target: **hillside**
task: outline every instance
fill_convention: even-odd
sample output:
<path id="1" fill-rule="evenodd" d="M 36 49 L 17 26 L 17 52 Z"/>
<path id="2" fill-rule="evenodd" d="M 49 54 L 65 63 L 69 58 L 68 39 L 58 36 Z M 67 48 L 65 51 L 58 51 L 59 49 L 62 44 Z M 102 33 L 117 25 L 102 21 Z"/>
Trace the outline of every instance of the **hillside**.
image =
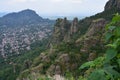
<path id="1" fill-rule="evenodd" d="M 50 48 L 44 51 L 45 52 L 40 53 L 39 57 L 35 58 L 29 69 L 22 71 L 17 80 L 24 80 L 24 79 L 28 80 L 33 79 L 31 80 L 39 79 L 41 80 L 43 76 L 42 75 L 50 76 L 54 77 L 58 75 L 59 75 L 69 78 L 67 79 L 70 80 L 74 80 L 73 78 L 76 80 L 78 80 L 78 77 L 81 75 L 87 76 L 87 72 L 88 74 L 90 70 L 86 71 L 86 69 L 82 71 L 79 71 L 79 67 L 84 63 L 86 62 L 95 60 L 98 57 L 105 55 L 106 47 L 105 45 L 106 43 L 104 38 L 105 34 L 105 26 L 111 21 L 113 17 L 116 13 L 120 13 L 120 1 L 118 0 L 109 0 L 105 6 L 105 10 L 104 11 L 93 16 L 88 17 L 79 21 L 78 20 L 76 17 L 71 23 L 67 18 L 61 19 L 62 18 L 57 19 L 55 24 L 54 26 L 54 30 L 50 41 L 48 47 Z M 43 80 L 47 80 L 47 78 L 43 78 Z M 69 79 L 72 75 L 73 76 L 71 79 Z M 85 79 L 79 79 L 82 80 L 87 80 Z M 92 68 L 91 71 L 93 70 Z M 92 79 L 95 80 L 97 79 Z"/>
<path id="2" fill-rule="evenodd" d="M 31 48 L 31 44 L 37 41 L 39 41 L 43 39 L 43 38 L 47 38 L 51 33 L 53 24 L 54 24 L 54 21 L 46 19 L 44 19 L 38 15 L 35 11 L 27 9 L 28 10 L 24 10 L 17 13 L 10 13 L 4 16 L 0 19 L 0 35 L 1 33 L 0 38 L 0 55 L 1 53 L 3 57 L 7 57 L 5 56 L 10 55 L 12 56 L 12 54 L 20 54 L 20 52 L 26 50 L 30 50 Z"/>
<path id="3" fill-rule="evenodd" d="M 53 29 L 54 22 L 53 20 L 45 19 L 39 16 L 35 11 L 27 9 L 28 10 L 25 10 L 18 12 L 6 14 L 6 15 L 0 18 L 0 80 L 10 80 L 11 77 L 11 80 L 15 80 L 20 70 L 24 70 L 25 69 L 23 63 L 27 61 L 27 60 L 31 60 L 32 61 L 35 57 L 39 55 L 39 53 L 43 51 L 46 47 L 49 39 L 46 38 L 49 38 L 51 34 Z M 13 67 L 16 66 L 17 66 L 17 73 L 14 73 Z M 8 74 L 5 73 L 8 72 Z M 10 73 L 12 74 L 9 74 Z"/>

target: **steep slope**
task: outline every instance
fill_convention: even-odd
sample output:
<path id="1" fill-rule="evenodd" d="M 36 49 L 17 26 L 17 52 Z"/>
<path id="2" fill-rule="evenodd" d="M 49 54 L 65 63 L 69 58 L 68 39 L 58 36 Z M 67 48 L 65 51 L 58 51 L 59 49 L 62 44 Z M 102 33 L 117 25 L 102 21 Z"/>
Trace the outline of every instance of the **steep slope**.
<path id="1" fill-rule="evenodd" d="M 83 74 L 84 72 L 77 71 L 82 63 L 93 60 L 99 56 L 104 55 L 105 51 L 105 42 L 104 37 L 105 29 L 105 25 L 112 19 L 113 15 L 117 13 L 117 12 L 120 13 L 118 5 L 120 7 L 119 0 L 109 0 L 105 7 L 105 10 L 102 12 L 90 17 L 88 17 L 82 20 L 78 21 L 78 19 L 76 18 L 71 22 L 68 21 L 67 18 L 61 19 L 57 19 L 54 28 L 53 37 L 52 35 L 51 41 L 49 44 L 49 49 L 44 52 L 40 54 L 40 56 L 35 59 L 31 67 L 28 69 L 22 72 L 18 78 L 18 80 L 23 80 L 25 79 L 30 80 L 30 78 L 33 79 L 34 80 L 40 78 L 40 75 L 48 75 L 53 76 L 57 74 L 57 75 L 61 75 L 66 76 L 66 75 L 68 72 L 72 74 L 77 80 L 78 76 L 79 76 Z M 29 78 L 29 75 L 30 76 L 32 77 Z M 24 76 L 25 75 L 27 76 Z"/>
<path id="2" fill-rule="evenodd" d="M 54 27 L 55 27 L 54 30 L 52 37 L 51 43 L 55 44 L 53 43 L 58 44 L 61 42 L 69 42 L 73 34 L 75 34 L 77 32 L 79 24 L 78 26 L 78 20 L 76 17 L 72 22 L 71 24 L 67 19 L 68 18 L 60 19 L 61 18 L 57 19 L 55 24 Z"/>
<path id="3" fill-rule="evenodd" d="M 108 1 L 105 7 L 105 10 L 109 10 L 113 8 L 118 8 L 120 11 L 120 5 L 119 7 L 120 3 L 120 0 L 112 0 Z"/>

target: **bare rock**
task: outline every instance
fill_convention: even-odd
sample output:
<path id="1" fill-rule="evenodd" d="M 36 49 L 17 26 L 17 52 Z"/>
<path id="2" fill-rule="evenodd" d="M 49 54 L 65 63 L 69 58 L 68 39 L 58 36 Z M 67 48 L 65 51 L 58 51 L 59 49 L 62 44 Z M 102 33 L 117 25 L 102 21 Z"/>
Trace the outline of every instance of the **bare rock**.
<path id="1" fill-rule="evenodd" d="M 97 34 L 99 32 L 103 32 L 106 24 L 106 20 L 102 18 L 96 20 L 95 21 L 94 19 L 90 26 L 87 33 L 86 32 L 86 36 L 89 36 L 87 37 L 92 36 L 93 36 Z"/>
<path id="2" fill-rule="evenodd" d="M 71 28 L 70 33 L 72 34 L 76 33 L 78 29 L 78 18 L 74 18 L 73 22 L 72 22 L 71 26 L 70 30 Z"/>
<path id="3" fill-rule="evenodd" d="M 105 10 L 109 10 L 115 8 L 120 9 L 120 0 L 109 0 L 105 6 Z"/>
<path id="4" fill-rule="evenodd" d="M 90 53 L 89 56 L 88 61 L 92 61 L 93 60 L 97 57 L 96 53 Z"/>

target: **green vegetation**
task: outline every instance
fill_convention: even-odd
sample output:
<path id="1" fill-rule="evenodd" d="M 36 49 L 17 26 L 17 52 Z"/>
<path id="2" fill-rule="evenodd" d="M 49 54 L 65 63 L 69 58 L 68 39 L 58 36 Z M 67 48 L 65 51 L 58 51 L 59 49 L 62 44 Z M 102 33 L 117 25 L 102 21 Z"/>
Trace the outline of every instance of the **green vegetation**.
<path id="1" fill-rule="evenodd" d="M 100 19 L 98 18 L 103 18 L 107 20 L 107 21 L 111 21 L 111 19 L 112 19 L 114 15 L 112 14 L 119 13 L 120 13 L 120 10 L 117 8 L 111 8 L 110 10 L 104 11 L 95 15 L 88 17 L 87 17 L 84 19 L 79 21 L 79 25 L 80 25 L 79 31 L 81 31 L 80 34 L 78 33 L 77 35 L 84 35 L 88 29 L 88 28 L 93 20 Z"/>
<path id="2" fill-rule="evenodd" d="M 20 80 L 29 78 L 29 80 L 53 80 L 53 76 L 57 74 L 64 76 L 65 80 L 120 80 L 120 15 L 116 14 L 114 18 L 113 17 L 116 12 L 120 13 L 119 9 L 112 7 L 110 8 L 112 9 L 107 10 L 90 17 L 86 17 L 86 18 L 79 21 L 69 21 L 65 18 L 66 19 L 60 19 L 56 20 L 54 31 L 48 44 L 49 39 L 41 41 L 37 41 L 36 43 L 31 44 L 31 49 L 33 49 L 29 51 L 25 51 L 21 52 L 22 54 L 10 56 L 6 60 L 4 59 L 0 56 L 0 80 L 14 80 L 17 78 L 21 79 Z M 5 47 L 6 51 L 10 49 L 10 47 L 8 43 Z M 37 31 L 37 30 L 33 28 L 33 29 L 29 31 L 32 32 Z M 48 46 L 46 49 L 46 45 Z"/>
<path id="3" fill-rule="evenodd" d="M 84 73 L 86 79 L 89 80 L 119 80 L 120 78 L 120 53 L 119 55 L 120 51 L 120 15 L 117 14 L 112 20 L 113 21 L 109 23 L 106 27 L 106 34 L 105 36 L 107 44 L 107 48 L 105 56 L 101 57 L 99 57 L 93 61 L 87 62 L 83 64 L 80 68 L 81 69 L 88 69 L 85 73 L 85 75 Z"/>
<path id="4" fill-rule="evenodd" d="M 8 57 L 5 61 L 4 58 L 1 57 L 0 60 L 1 58 L 0 63 L 0 80 L 16 80 L 16 79 L 20 73 L 21 72 L 26 69 L 27 69 L 31 66 L 34 59 L 35 58 L 43 51 L 46 49 L 46 45 L 48 44 L 47 41 L 48 43 L 48 39 L 45 39 L 41 41 L 37 41 L 36 43 L 32 44 L 31 45 L 32 50 L 28 51 L 20 52 L 23 54 L 15 55 Z"/>
<path id="5" fill-rule="evenodd" d="M 79 53 L 80 47 L 81 46 L 76 46 L 74 42 L 64 42 L 60 44 L 57 48 L 58 50 L 64 52 L 68 53 L 71 52 L 75 53 Z"/>

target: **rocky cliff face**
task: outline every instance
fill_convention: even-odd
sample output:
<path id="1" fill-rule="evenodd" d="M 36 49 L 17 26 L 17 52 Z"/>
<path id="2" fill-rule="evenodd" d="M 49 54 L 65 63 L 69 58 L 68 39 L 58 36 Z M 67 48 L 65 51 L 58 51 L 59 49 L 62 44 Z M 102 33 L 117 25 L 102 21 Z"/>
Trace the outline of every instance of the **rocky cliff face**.
<path id="1" fill-rule="evenodd" d="M 74 18 L 74 19 L 71 24 L 70 31 L 70 33 L 71 35 L 77 32 L 78 30 L 78 25 L 79 27 L 78 22 L 78 18 Z"/>
<path id="2" fill-rule="evenodd" d="M 29 76 L 33 76 L 33 73 L 37 75 L 40 72 L 42 75 L 43 73 L 47 75 L 53 76 L 57 74 L 58 75 L 64 75 L 66 71 L 70 71 L 75 74 L 77 72 L 73 72 L 78 69 L 81 64 L 85 61 L 88 61 L 93 60 L 98 56 L 98 52 L 96 51 L 98 46 L 101 51 L 99 52 L 100 54 L 103 48 L 103 43 L 104 43 L 103 39 L 102 39 L 106 22 L 106 20 L 101 18 L 96 20 L 93 20 L 87 31 L 86 32 L 88 33 L 84 34 L 84 38 L 85 39 L 81 39 L 82 37 L 78 38 L 72 45 L 71 41 L 69 42 L 65 41 L 68 39 L 65 40 L 65 37 L 68 36 L 68 32 L 69 34 L 69 39 L 72 40 L 72 34 L 76 33 L 78 29 L 76 28 L 80 28 L 78 24 L 78 19 L 76 18 L 70 23 L 66 18 L 64 19 L 59 19 L 56 21 L 55 30 L 54 28 L 53 39 L 51 40 L 55 41 L 56 44 L 52 44 L 52 45 L 48 51 L 40 54 L 41 55 L 37 58 L 37 62 L 36 59 L 33 64 L 33 66 L 37 66 L 30 69 L 30 70 L 25 72 L 20 75 L 20 77 L 29 72 Z M 70 50 L 68 51 L 65 50 L 68 49 L 70 48 Z M 64 42 L 65 42 L 64 45 L 61 43 Z M 78 46 L 83 45 L 80 47 Z M 38 64 L 39 62 L 39 65 L 35 65 Z M 61 41 L 59 40 L 60 38 L 61 40 Z M 58 39 L 59 41 L 56 40 Z M 38 78 L 39 74 L 37 77 Z M 19 79 L 22 80 L 24 79 Z M 59 36 L 58 34 L 59 32 Z M 74 43 L 74 47 L 73 45 Z M 61 46 L 62 44 L 63 46 Z M 29 80 L 28 78 L 27 80 Z M 61 49 L 62 48 L 64 49 Z"/>
<path id="3" fill-rule="evenodd" d="M 118 8 L 120 11 L 120 0 L 109 0 L 105 6 L 105 10 L 109 10 L 114 8 Z"/>
<path id="4" fill-rule="evenodd" d="M 52 38 L 53 42 L 54 43 L 58 43 L 62 41 L 64 41 L 65 34 L 69 34 L 67 33 L 70 27 L 69 26 L 70 24 L 68 20 L 66 19 L 68 18 L 63 18 L 65 19 L 57 19 L 56 22 L 53 35 L 53 40 Z"/>
<path id="5" fill-rule="evenodd" d="M 102 18 L 99 19 L 95 20 L 92 21 L 92 22 L 88 30 L 88 31 L 85 36 L 89 37 L 92 36 L 99 34 L 101 31 L 101 35 L 103 31 L 104 33 L 104 30 L 103 30 L 106 23 L 106 20 Z"/>
<path id="6" fill-rule="evenodd" d="M 78 29 L 78 25 L 79 27 L 78 23 L 78 19 L 76 17 L 72 22 L 71 24 L 67 19 L 68 18 L 63 18 L 65 19 L 57 19 L 56 22 L 53 35 L 52 37 L 53 37 L 52 41 L 53 43 L 57 43 L 57 44 L 63 41 L 65 42 L 69 42 L 72 35 L 76 33 Z"/>
<path id="7" fill-rule="evenodd" d="M 96 50 L 101 50 L 101 52 L 104 48 L 104 44 L 103 46 L 104 42 L 103 37 L 104 36 L 105 26 L 107 23 L 107 21 L 105 19 L 101 18 L 100 19 L 94 20 L 92 22 L 87 32 L 84 36 L 85 37 L 81 37 L 84 38 L 79 41 L 79 38 L 77 42 L 77 43 L 80 42 L 80 44 L 83 44 L 82 48 L 80 49 L 81 53 L 87 53 L 89 55 L 87 60 L 92 60 L 96 58 L 99 52 Z"/>
<path id="8" fill-rule="evenodd" d="M 80 64 L 78 63 L 82 63 L 82 58 L 83 56 L 84 57 L 84 59 L 85 60 L 89 60 L 87 61 L 94 60 L 99 54 L 97 53 L 102 53 L 100 52 L 103 51 L 104 47 L 104 42 L 103 38 L 105 29 L 105 24 L 106 26 L 107 22 L 105 19 L 101 18 L 95 20 L 93 20 L 85 34 L 84 34 L 84 39 L 81 39 L 82 38 L 83 38 L 81 35 L 80 38 L 81 40 L 79 41 L 78 42 L 79 38 L 76 40 L 74 44 L 76 44 L 75 47 L 76 48 L 78 48 L 78 46 L 82 45 L 79 52 L 77 53 L 73 53 L 73 55 L 71 51 L 67 53 L 65 53 L 61 51 L 55 60 L 55 65 L 53 64 L 49 67 L 47 72 L 50 74 L 52 72 L 54 74 L 58 74 L 62 75 L 65 73 L 63 72 L 67 70 L 67 69 L 71 71 L 73 71 L 78 68 Z M 76 17 L 71 23 L 71 25 L 68 31 L 70 33 L 72 33 L 70 38 L 68 39 L 73 40 L 71 39 L 73 35 L 72 34 L 76 33 L 80 27 L 79 26 L 81 25 L 78 25 L 78 20 Z M 99 50 L 97 49 L 102 50 L 100 51 L 96 51 Z M 85 57 L 84 56 L 88 56 L 86 57 Z M 71 43 L 70 41 L 69 43 Z"/>

